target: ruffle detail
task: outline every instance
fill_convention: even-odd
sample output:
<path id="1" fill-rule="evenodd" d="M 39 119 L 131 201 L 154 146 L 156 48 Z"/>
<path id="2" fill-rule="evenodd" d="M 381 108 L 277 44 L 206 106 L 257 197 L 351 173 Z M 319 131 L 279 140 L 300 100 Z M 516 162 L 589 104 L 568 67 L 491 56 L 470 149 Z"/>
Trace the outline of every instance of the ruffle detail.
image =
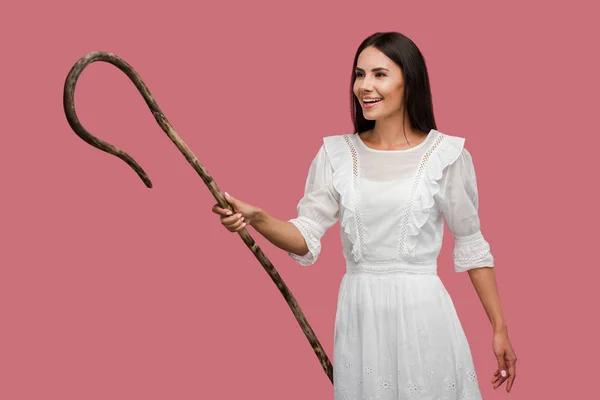
<path id="1" fill-rule="evenodd" d="M 352 245 L 351 253 L 354 261 L 358 261 L 362 259 L 363 255 L 363 250 L 362 246 L 363 242 L 359 236 L 359 232 L 356 215 L 357 193 L 353 193 L 354 177 L 353 159 L 351 150 L 346 142 L 345 135 L 332 136 L 324 137 L 323 140 L 333 168 L 333 185 L 340 195 L 341 206 L 340 215 L 340 225 L 344 233 L 350 241 Z"/>
<path id="2" fill-rule="evenodd" d="M 301 233 L 304 238 L 308 248 L 308 252 L 304 255 L 299 255 L 289 252 L 286 253 L 295 260 L 299 264 L 303 266 L 309 266 L 315 263 L 321 251 L 321 245 L 320 240 L 317 240 L 311 233 L 310 229 L 306 227 L 302 217 L 296 217 L 287 221 L 296 226 Z"/>
<path id="3" fill-rule="evenodd" d="M 447 135 L 435 130 L 438 136 L 424 158 L 425 165 L 417 178 L 418 184 L 414 193 L 407 213 L 399 227 L 402 231 L 400 235 L 399 251 L 401 258 L 414 258 L 419 233 L 429 218 L 435 203 L 435 196 L 439 191 L 444 169 L 455 162 L 459 158 L 464 147 L 465 138 Z M 340 194 L 341 207 L 340 214 L 340 224 L 344 234 L 352 244 L 351 255 L 355 262 L 363 259 L 364 251 L 364 237 L 359 225 L 360 214 L 357 209 L 359 192 L 353 187 L 356 183 L 354 175 L 354 161 L 358 172 L 360 166 L 358 157 L 352 154 L 353 147 L 346 142 L 346 135 L 323 137 L 326 150 L 329 156 L 334 171 L 333 176 L 333 186 Z"/>
<path id="4" fill-rule="evenodd" d="M 455 243 L 452 255 L 456 272 L 464 272 L 474 268 L 485 267 L 494 267 L 494 258 L 490 250 L 490 245 L 483 236 L 481 230 L 480 230 L 466 237 L 455 237 L 454 241 Z"/>
<path id="5" fill-rule="evenodd" d="M 465 138 L 447 135 L 439 132 L 435 142 L 428 151 L 424 157 L 430 157 L 426 160 L 420 177 L 417 188 L 406 216 L 403 225 L 404 235 L 401 236 L 403 242 L 400 247 L 402 256 L 414 258 L 418 235 L 430 216 L 431 210 L 435 204 L 434 196 L 439 192 L 440 188 L 439 182 L 443 175 L 443 170 L 448 166 L 452 164 L 459 158 L 464 147 Z"/>

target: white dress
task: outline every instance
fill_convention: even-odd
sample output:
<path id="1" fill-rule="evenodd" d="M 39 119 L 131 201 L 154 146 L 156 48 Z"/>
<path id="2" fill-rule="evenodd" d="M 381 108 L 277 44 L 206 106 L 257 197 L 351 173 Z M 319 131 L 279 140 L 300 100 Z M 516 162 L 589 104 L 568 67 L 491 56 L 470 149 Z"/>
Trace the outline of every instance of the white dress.
<path id="1" fill-rule="evenodd" d="M 378 150 L 367 147 L 357 134 L 328 136 L 311 163 L 304 194 L 298 205 L 298 217 L 288 220 L 302 232 L 310 251 L 304 256 L 287 253 L 302 266 L 315 264 L 320 252 L 322 235 L 339 219 L 346 270 L 340 285 L 335 322 L 333 364 L 335 400 L 375 399 L 388 400 L 472 400 L 481 399 L 478 381 L 468 343 L 452 301 L 437 273 L 437 259 L 441 249 L 444 219 L 454 237 L 453 263 L 457 273 L 480 267 L 494 267 L 494 260 L 489 245 L 482 235 L 478 213 L 478 194 L 473 162 L 470 154 L 464 147 L 465 138 L 447 135 L 432 129 L 422 143 L 405 150 Z"/>

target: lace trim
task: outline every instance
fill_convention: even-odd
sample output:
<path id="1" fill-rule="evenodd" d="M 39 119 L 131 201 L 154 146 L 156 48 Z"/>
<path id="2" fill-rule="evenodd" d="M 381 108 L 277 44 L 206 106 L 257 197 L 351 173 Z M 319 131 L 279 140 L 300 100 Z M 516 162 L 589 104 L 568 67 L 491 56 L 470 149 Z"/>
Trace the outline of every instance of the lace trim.
<path id="1" fill-rule="evenodd" d="M 423 173 L 425 172 L 429 159 L 434 151 L 444 139 L 445 135 L 440 132 L 434 143 L 423 156 L 415 177 L 414 180 L 407 208 L 402 223 L 398 225 L 400 228 L 399 256 L 400 258 L 408 253 L 405 248 L 407 232 L 409 227 L 409 221 L 411 217 L 413 203 L 420 184 L 422 180 Z"/>
<path id="2" fill-rule="evenodd" d="M 356 259 L 362 259 L 365 252 L 364 245 L 364 237 L 360 211 L 360 198 L 359 181 L 360 161 L 355 147 L 350 141 L 349 135 L 344 135 L 343 137 L 350 150 L 352 159 L 352 170 L 353 174 L 352 181 L 352 185 L 353 195 L 355 199 L 354 204 L 354 216 L 356 221 L 357 237 L 358 241 Z"/>
<path id="3" fill-rule="evenodd" d="M 388 356 L 384 355 L 376 359 L 372 357 L 357 358 L 339 354 L 337 360 L 334 359 L 334 381 L 338 383 L 334 387 L 335 398 L 350 400 L 366 399 L 369 394 L 369 399 L 376 398 L 370 395 L 377 394 L 377 399 L 386 400 L 396 399 L 401 397 L 412 400 L 421 399 L 432 393 L 427 390 L 426 377 L 415 379 L 398 369 L 397 379 L 380 371 L 376 366 L 383 366 L 385 370 L 393 371 L 389 365 L 391 360 Z M 423 370 L 423 375 L 427 374 L 429 379 L 440 385 L 444 393 L 433 397 L 443 399 L 472 400 L 481 399 L 477 374 L 472 367 L 468 368 L 460 362 L 453 362 L 449 355 L 447 364 L 437 368 L 431 367 Z M 368 332 L 367 328 L 362 329 L 351 326 L 349 334 L 354 339 Z M 406 363 L 411 367 L 417 365 L 417 360 L 412 357 L 407 357 Z M 428 336 L 428 331 L 424 330 L 419 333 L 424 336 Z M 370 381 L 366 386 L 366 379 Z"/>
<path id="4" fill-rule="evenodd" d="M 353 259 L 357 261 L 361 260 L 361 244 L 364 240 L 359 241 L 358 236 L 357 221 L 355 217 L 355 201 L 352 184 L 353 180 L 352 173 L 352 160 L 350 148 L 344 141 L 345 139 L 343 135 L 332 136 L 324 137 L 324 144 L 334 169 L 333 178 L 333 185 L 335 189 L 340 195 L 340 226 L 342 230 L 342 237 L 346 236 L 351 243 L 349 247 L 350 254 L 345 254 L 349 259 Z M 345 246 L 344 252 L 348 251 Z"/>
<path id="5" fill-rule="evenodd" d="M 294 253 L 288 252 L 289 255 L 301 265 L 306 266 L 313 264 L 316 260 L 320 252 L 320 241 L 315 238 L 301 220 L 297 219 L 292 219 L 288 221 L 297 227 L 301 232 L 305 239 L 305 241 L 309 250 L 307 254 L 303 255 L 298 255 Z"/>
<path id="6" fill-rule="evenodd" d="M 429 218 L 435 203 L 434 197 L 440 189 L 439 181 L 443 176 L 443 170 L 460 156 L 464 143 L 464 138 L 449 136 L 435 130 L 431 134 L 435 134 L 434 142 L 422 158 L 409 195 L 409 204 L 405 214 L 397 225 L 399 242 L 396 247 L 401 259 L 409 260 L 415 257 L 417 240 L 423 226 Z M 355 134 L 324 137 L 324 143 L 334 168 L 333 181 L 334 188 L 341 194 L 341 221 L 342 234 L 346 236 L 351 243 L 351 254 L 346 255 L 357 261 L 363 260 L 366 253 L 365 244 L 366 234 L 361 220 L 359 180 L 360 170 L 360 158 L 352 138 Z"/>
<path id="7" fill-rule="evenodd" d="M 487 257 L 491 255 L 491 251 L 486 251 L 471 257 L 457 257 L 453 255 L 453 257 L 454 261 L 459 262 L 471 262 L 479 260 Z"/>
<path id="8" fill-rule="evenodd" d="M 403 269 L 399 269 L 395 267 L 384 267 L 368 265 L 367 266 L 353 267 L 347 267 L 347 274 L 360 274 L 362 273 L 380 275 L 437 275 L 437 271 L 430 271 L 426 270 L 420 271 L 414 271 Z"/>

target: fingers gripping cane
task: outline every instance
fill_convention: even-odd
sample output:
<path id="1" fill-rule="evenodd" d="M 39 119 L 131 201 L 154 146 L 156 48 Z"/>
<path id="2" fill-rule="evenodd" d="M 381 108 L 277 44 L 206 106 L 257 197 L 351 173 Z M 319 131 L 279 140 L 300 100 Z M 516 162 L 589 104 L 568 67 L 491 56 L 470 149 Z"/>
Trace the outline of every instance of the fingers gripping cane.
<path id="1" fill-rule="evenodd" d="M 95 61 L 103 61 L 114 65 L 122 71 L 131 79 L 149 107 L 158 124 L 180 151 L 200 176 L 218 203 L 220 207 L 234 211 L 219 189 L 216 183 L 208 172 L 200 163 L 197 158 L 181 139 L 165 117 L 145 84 L 132 67 L 119 57 L 111 53 L 105 52 L 91 52 L 80 59 L 71 69 L 66 79 L 64 88 L 63 103 L 65 113 L 70 126 L 79 137 L 91 145 L 103 151 L 116 156 L 126 162 L 138 175 L 149 189 L 153 185 L 145 172 L 134 159 L 125 152 L 114 146 L 92 135 L 82 126 L 75 112 L 74 93 L 77 81 L 84 68 Z M 333 383 L 333 368 L 325 352 L 305 317 L 293 295 L 271 262 L 264 254 L 246 229 L 242 229 L 239 234 L 243 241 L 252 252 L 277 286 L 289 306 L 331 382 Z"/>

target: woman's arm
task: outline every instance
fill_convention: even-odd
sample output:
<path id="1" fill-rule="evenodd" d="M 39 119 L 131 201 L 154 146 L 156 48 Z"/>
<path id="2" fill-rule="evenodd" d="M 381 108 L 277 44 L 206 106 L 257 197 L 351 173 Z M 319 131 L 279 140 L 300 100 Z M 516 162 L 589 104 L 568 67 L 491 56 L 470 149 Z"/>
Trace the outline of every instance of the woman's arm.
<path id="1" fill-rule="evenodd" d="M 452 164 L 448 166 L 442 180 L 443 190 L 440 191 L 442 208 L 445 218 L 454 237 L 454 247 L 453 256 L 455 271 L 460 272 L 468 271 L 470 278 L 493 327 L 493 351 L 497 359 L 498 365 L 491 382 L 495 390 L 507 380 L 506 390 L 510 393 L 516 376 L 516 356 L 509 339 L 507 327 L 501 308 L 495 275 L 495 261 L 490 249 L 490 245 L 482 234 L 478 208 L 479 202 L 477 183 L 473 160 L 469 152 L 463 147 L 459 156 Z"/>
<path id="2" fill-rule="evenodd" d="M 491 323 L 494 333 L 499 333 L 506 332 L 507 328 L 501 307 L 495 274 L 495 268 L 489 268 L 484 267 L 480 268 L 475 268 L 467 271 L 470 277 L 472 283 L 477 293 L 485 311 Z"/>
<path id="3" fill-rule="evenodd" d="M 226 198 L 235 210 L 235 215 L 215 205 L 213 211 L 221 216 L 222 223 L 232 232 L 236 232 L 244 228 L 246 224 L 250 225 L 270 242 L 287 253 L 300 264 L 307 266 L 315 263 L 321 251 L 321 238 L 330 227 L 338 220 L 339 212 L 339 200 L 332 181 L 333 168 L 323 144 L 311 162 L 303 196 L 300 200 L 297 207 L 297 217 L 286 221 L 275 218 L 262 209 L 246 203 L 225 193 Z"/>
<path id="4" fill-rule="evenodd" d="M 309 249 L 303 236 L 297 227 L 290 222 L 278 219 L 268 214 L 265 210 L 259 209 L 250 224 L 253 228 L 274 245 L 287 252 L 302 256 L 308 253 Z"/>
<path id="5" fill-rule="evenodd" d="M 516 376 L 516 364 L 517 358 L 509 339 L 507 326 L 501 308 L 495 275 L 495 268 L 489 268 L 483 267 L 471 269 L 468 272 L 473 285 L 478 295 L 492 325 L 493 331 L 493 350 L 498 362 L 498 368 L 495 372 L 491 382 L 495 390 L 507 380 L 506 391 L 510 393 Z"/>
<path id="6" fill-rule="evenodd" d="M 226 209 L 220 208 L 217 204 L 213 206 L 212 211 L 220 216 L 223 225 L 232 232 L 238 232 L 243 229 L 247 224 L 251 226 L 269 241 L 276 246 L 288 252 L 300 255 L 305 255 L 309 250 L 305 240 L 298 228 L 289 222 L 278 219 L 270 215 L 263 210 L 225 193 L 225 196 L 236 212 L 235 214 Z"/>

